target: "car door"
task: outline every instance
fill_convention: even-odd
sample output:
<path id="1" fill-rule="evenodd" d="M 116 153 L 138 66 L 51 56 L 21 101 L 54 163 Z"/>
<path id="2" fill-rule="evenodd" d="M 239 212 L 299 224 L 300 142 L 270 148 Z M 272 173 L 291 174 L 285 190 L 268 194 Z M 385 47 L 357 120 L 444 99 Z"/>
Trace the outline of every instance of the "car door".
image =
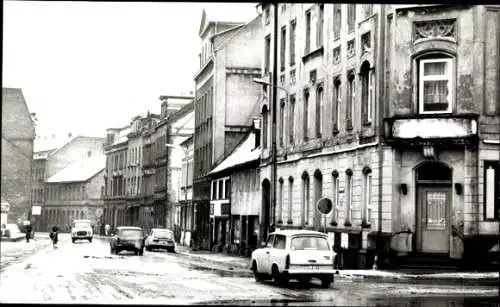
<path id="1" fill-rule="evenodd" d="M 284 268 L 285 264 L 286 252 L 285 247 L 286 249 L 286 235 L 276 234 L 274 239 L 273 246 L 270 250 L 269 257 L 269 271 L 272 272 L 272 266 L 275 262 L 278 266 L 278 268 L 281 272 Z"/>
<path id="2" fill-rule="evenodd" d="M 269 235 L 264 248 L 263 249 L 261 264 L 262 272 L 265 273 L 269 274 L 270 272 L 270 255 L 272 248 L 274 240 L 275 234 L 270 234 L 272 235 Z"/>

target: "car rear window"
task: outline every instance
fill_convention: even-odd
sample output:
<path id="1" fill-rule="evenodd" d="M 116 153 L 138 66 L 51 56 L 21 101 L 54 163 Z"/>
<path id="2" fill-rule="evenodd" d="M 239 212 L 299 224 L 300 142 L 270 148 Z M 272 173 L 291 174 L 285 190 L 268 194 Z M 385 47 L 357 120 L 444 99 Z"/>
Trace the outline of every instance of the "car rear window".
<path id="1" fill-rule="evenodd" d="M 292 237 L 291 244 L 291 249 L 294 250 L 329 250 L 329 243 L 327 238 L 319 236 L 314 236 L 308 235 L 306 236 L 296 236 Z"/>
<path id="2" fill-rule="evenodd" d="M 154 236 L 158 238 L 165 239 L 172 239 L 173 237 L 173 233 L 170 231 L 164 230 L 166 231 L 156 230 L 158 231 L 154 231 Z"/>
<path id="3" fill-rule="evenodd" d="M 119 236 L 124 237 L 140 237 L 142 236 L 142 232 L 141 230 L 129 229 L 123 229 L 119 231 Z"/>

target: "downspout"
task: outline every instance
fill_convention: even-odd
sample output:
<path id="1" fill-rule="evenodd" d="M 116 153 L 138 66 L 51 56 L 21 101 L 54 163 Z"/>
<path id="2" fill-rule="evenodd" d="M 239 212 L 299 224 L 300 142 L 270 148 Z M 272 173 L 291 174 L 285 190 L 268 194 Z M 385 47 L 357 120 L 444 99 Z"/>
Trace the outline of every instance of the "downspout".
<path id="1" fill-rule="evenodd" d="M 379 31 L 380 35 L 377 58 L 378 74 L 377 82 L 379 91 L 378 100 L 378 122 L 379 134 L 378 151 L 379 173 L 378 196 L 378 225 L 376 243 L 376 260 L 381 250 L 382 240 L 382 229 L 383 189 L 383 166 L 384 158 L 383 143 L 385 143 L 384 126 L 384 118 L 387 113 L 387 109 L 388 105 L 386 97 L 385 84 L 385 70 L 386 40 L 386 7 L 383 3 L 380 7 L 380 12 Z M 378 266 L 378 262 L 374 264 Z"/>

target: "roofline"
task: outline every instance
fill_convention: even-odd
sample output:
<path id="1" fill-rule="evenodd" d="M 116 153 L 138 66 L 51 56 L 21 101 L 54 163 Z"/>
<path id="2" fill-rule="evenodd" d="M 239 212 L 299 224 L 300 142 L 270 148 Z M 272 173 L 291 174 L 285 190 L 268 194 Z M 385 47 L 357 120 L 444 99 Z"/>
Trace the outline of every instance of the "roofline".
<path id="1" fill-rule="evenodd" d="M 103 167 L 103 169 L 101 169 L 98 171 L 93 175 L 87 179 L 83 180 L 62 181 L 51 182 L 45 181 L 46 183 L 51 184 L 62 184 L 77 183 L 86 182 L 90 181 L 96 177 L 99 173 L 103 172 L 106 168 L 107 167 Z M 50 179 L 49 177 L 47 180 Z"/>
<path id="2" fill-rule="evenodd" d="M 194 99 L 194 96 L 180 95 L 163 95 L 159 96 L 160 101 L 161 100 L 168 99 Z"/>
<path id="3" fill-rule="evenodd" d="M 194 111 L 194 100 L 189 103 L 185 105 L 180 109 L 169 116 L 168 121 L 171 122 L 179 119 L 183 116 L 188 114 L 192 111 Z"/>
<path id="4" fill-rule="evenodd" d="M 253 132 L 251 131 L 247 133 L 246 137 L 242 138 L 242 140 L 234 147 L 232 151 L 225 156 L 220 162 L 213 166 L 212 170 L 216 169 L 220 164 L 221 164 L 238 149 L 251 135 Z M 209 174 L 213 175 L 226 170 L 230 168 L 226 168 L 226 169 L 219 171 L 215 173 L 211 173 L 211 171 L 209 171 Z M 246 161 L 249 162 L 251 161 Z M 234 166 L 236 166 L 235 164 Z"/>
<path id="5" fill-rule="evenodd" d="M 181 145 L 182 145 L 193 139 L 193 134 L 190 135 L 192 136 L 187 137 L 185 140 L 178 144 Z"/>

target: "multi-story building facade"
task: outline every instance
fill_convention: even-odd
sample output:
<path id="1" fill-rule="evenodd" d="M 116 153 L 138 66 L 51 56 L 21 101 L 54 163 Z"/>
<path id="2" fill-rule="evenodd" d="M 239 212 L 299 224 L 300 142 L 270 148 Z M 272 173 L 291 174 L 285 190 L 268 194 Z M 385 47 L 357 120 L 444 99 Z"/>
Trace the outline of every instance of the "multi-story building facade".
<path id="1" fill-rule="evenodd" d="M 8 203 L 9 210 L 8 217 L 9 223 L 18 223 L 22 220 L 30 217 L 30 201 L 29 197 L 31 189 L 31 172 L 33 160 L 33 145 L 35 137 L 35 125 L 25 100 L 21 89 L 15 88 L 2 88 L 2 149 L 1 172 L 2 176 L 1 183 L 1 195 L 2 203 Z"/>
<path id="2" fill-rule="evenodd" d="M 78 219 L 87 219 L 91 220 L 95 234 L 101 229 L 102 223 L 101 217 L 103 213 L 103 205 L 101 198 L 104 188 L 104 171 L 106 164 L 106 157 L 102 155 L 86 158 L 72 163 L 47 179 L 45 182 L 45 203 L 40 220 L 40 228 L 47 232 L 54 226 L 58 226 L 61 232 L 70 232 L 73 220 Z"/>
<path id="3" fill-rule="evenodd" d="M 499 241 L 500 197 L 500 66 L 500 5 L 419 5 L 415 6 L 392 5 L 384 17 L 387 27 L 385 66 L 386 70 L 385 104 L 383 112 L 385 119 L 388 144 L 384 146 L 384 180 L 393 185 L 384 184 L 382 201 L 384 230 L 393 233 L 403 232 L 393 237 L 391 247 L 400 254 L 416 252 L 441 254 L 445 257 L 463 259 L 465 263 L 475 267 L 484 262 L 482 257 Z"/>
<path id="4" fill-rule="evenodd" d="M 494 6 L 451 6 L 447 5 L 397 6 L 369 4 L 278 4 L 277 47 L 274 51 L 274 5 L 263 4 L 264 50 L 264 72 L 277 71 L 283 91 L 277 90 L 276 129 L 272 130 L 270 104 L 264 99 L 262 107 L 262 136 L 261 189 L 263 200 L 260 214 L 264 225 L 271 224 L 274 216 L 277 228 L 301 228 L 322 230 L 325 226 L 336 246 L 343 250 L 344 267 L 370 267 L 378 250 L 380 263 L 385 258 L 381 252 L 387 248 L 395 255 L 437 252 L 447 258 L 462 258 L 464 243 L 468 237 L 483 234 L 484 241 L 493 242 L 498 236 L 494 212 L 498 201 L 497 173 L 498 165 L 498 145 L 496 141 L 498 128 L 498 82 L 488 81 L 498 77 L 498 66 L 484 56 L 474 57 L 481 65 L 471 65 L 470 50 L 476 50 L 479 55 L 498 51 L 496 31 L 487 31 L 485 19 L 498 18 L 498 8 Z M 315 205 L 323 196 L 332 199 L 333 207 L 325 225 Z M 272 185 L 271 133 L 275 133 L 277 148 L 277 185 Z M 271 187 L 276 189 L 276 208 L 269 198 Z M 474 29 L 470 31 L 460 30 L 459 26 Z M 273 61 L 272 52 L 276 52 L 277 62 Z M 484 140 L 476 141 L 479 134 Z"/>
<path id="5" fill-rule="evenodd" d="M 140 226 L 138 225 L 145 226 L 145 218 L 142 214 L 141 210 L 141 206 L 143 202 L 143 194 L 141 193 L 143 185 L 142 156 L 143 146 L 143 140 L 142 136 L 143 128 L 147 119 L 141 116 L 137 116 L 132 119 L 130 130 L 127 136 L 128 140 L 126 175 L 126 193 L 128 214 L 131 225 Z"/>
<path id="6" fill-rule="evenodd" d="M 192 201 L 192 187 L 193 179 L 194 161 L 193 157 L 194 149 L 193 137 L 191 136 L 180 143 L 183 153 L 182 162 L 182 171 L 180 185 L 180 192 L 178 201 L 179 201 L 181 209 L 180 218 L 181 238 L 180 243 L 186 246 L 190 246 L 192 237 L 191 237 L 194 224 L 194 220 L 195 214 L 194 209 L 194 205 Z"/>
<path id="7" fill-rule="evenodd" d="M 165 145 L 168 152 L 168 176 L 167 180 L 168 184 L 168 214 L 167 218 L 170 219 L 169 224 L 173 226 L 175 237 L 177 241 L 182 241 L 183 237 L 183 231 L 181 227 L 181 223 L 182 205 L 188 206 L 185 202 L 181 203 L 182 198 L 181 186 L 185 181 L 181 183 L 182 177 L 182 165 L 186 152 L 180 145 L 183 141 L 192 136 L 194 131 L 194 104 L 192 96 L 161 96 L 160 98 L 167 109 L 168 133 L 168 143 Z"/>
<path id="8" fill-rule="evenodd" d="M 278 5 L 277 29 L 274 28 L 275 5 L 263 4 L 262 25 L 264 29 L 263 43 L 264 47 L 263 76 L 271 80 L 269 73 L 276 70 L 279 84 L 284 90 L 277 89 L 276 127 L 272 128 L 272 109 L 270 87 L 264 86 L 264 99 L 262 105 L 262 120 L 261 193 L 263 198 L 261 212 L 261 240 L 266 238 L 272 222 L 276 228 L 300 228 L 322 230 L 326 226 L 336 245 L 347 250 L 366 250 L 368 246 L 367 236 L 379 227 L 380 221 L 376 218 L 379 211 L 375 204 L 379 195 L 379 128 L 381 124 L 378 107 L 384 100 L 380 95 L 382 63 L 380 59 L 384 57 L 383 26 L 384 6 L 374 4 L 283 4 Z M 333 200 L 333 210 L 325 224 L 316 208 L 316 202 L 325 196 Z M 272 185 L 272 136 L 275 132 L 277 169 L 275 185 Z M 275 189 L 275 207 L 271 201 L 271 188 Z M 274 51 L 274 38 L 278 36 L 278 49 Z M 276 64 L 272 53 L 276 52 Z"/>
<path id="9" fill-rule="evenodd" d="M 210 217 L 210 180 L 207 175 L 214 165 L 220 162 L 241 140 L 246 134 L 251 126 L 253 113 L 259 99 L 259 87 L 251 80 L 260 75 L 261 56 L 254 50 L 260 46 L 260 36 L 262 31 L 258 17 L 248 23 L 236 22 L 214 21 L 203 11 L 199 34 L 202 41 L 202 51 L 200 55 L 200 69 L 195 76 L 196 89 L 195 96 L 194 168 L 193 191 L 193 201 L 196 207 L 196 221 L 195 226 L 201 249 L 209 249 L 211 240 Z"/>
<path id="10" fill-rule="evenodd" d="M 33 163 L 31 179 L 31 189 L 30 202 L 32 207 L 38 207 L 42 208 L 44 204 L 45 198 L 45 180 L 47 179 L 45 175 L 45 171 L 48 158 L 51 152 L 55 150 L 45 150 L 47 151 L 34 152 L 33 159 Z M 38 220 L 36 222 L 37 216 L 32 216 L 32 219 L 34 219 L 34 226 L 36 231 L 40 226 Z"/>
<path id="11" fill-rule="evenodd" d="M 122 128 L 109 128 L 107 131 L 107 136 L 104 148 L 106 157 L 106 169 L 104 175 L 104 191 L 103 195 L 104 205 L 104 221 L 114 229 L 118 226 L 126 225 L 130 223 L 130 218 L 127 218 L 127 210 L 128 206 L 126 192 L 126 179 L 128 143 L 127 135 L 129 134 L 131 127 L 128 125 Z"/>

